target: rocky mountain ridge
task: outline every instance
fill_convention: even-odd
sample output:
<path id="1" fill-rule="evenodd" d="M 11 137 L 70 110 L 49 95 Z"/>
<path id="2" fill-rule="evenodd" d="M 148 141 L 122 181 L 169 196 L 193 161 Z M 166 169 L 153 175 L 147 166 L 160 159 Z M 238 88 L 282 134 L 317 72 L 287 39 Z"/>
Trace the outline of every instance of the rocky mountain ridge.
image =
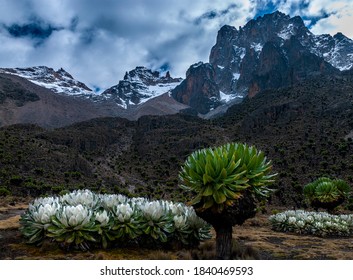
<path id="1" fill-rule="evenodd" d="M 208 63 L 198 63 L 197 67 L 208 68 L 213 67 L 212 79 L 205 80 L 196 70 L 189 71 L 197 65 L 192 65 L 188 71 L 191 73 L 179 87 L 174 90 L 172 96 L 177 96 L 178 100 L 186 104 L 191 100 L 205 100 L 204 104 L 197 107 L 198 112 L 202 114 L 211 113 L 218 106 L 222 105 L 226 109 L 217 109 L 225 111 L 229 104 L 221 105 L 230 101 L 231 104 L 241 102 L 241 98 L 248 95 L 251 97 L 264 90 L 289 86 L 309 78 L 321 75 L 337 75 L 342 71 L 353 69 L 353 41 L 341 33 L 332 36 L 327 34 L 321 35 L 315 35 L 305 26 L 303 21 L 299 16 L 291 17 L 278 11 L 271 14 L 267 14 L 250 21 L 242 27 L 237 28 L 226 25 L 219 30 L 216 43 L 211 50 Z M 195 83 L 195 81 L 204 86 L 204 90 L 194 91 L 188 84 Z M 210 88 L 208 84 L 214 84 Z"/>
<path id="2" fill-rule="evenodd" d="M 132 106 L 141 104 L 153 98 L 168 92 L 179 84 L 184 79 L 180 78 L 172 78 L 168 70 L 163 77 L 159 71 L 153 71 L 143 66 L 139 66 L 134 69 L 126 73 L 123 80 L 120 80 L 118 84 L 104 91 L 101 96 L 101 98 L 114 100 L 116 103 L 126 109 Z"/>
<path id="3" fill-rule="evenodd" d="M 351 69 L 353 65 L 353 41 L 340 33 L 333 36 L 327 34 L 321 35 L 315 35 L 305 26 L 303 21 L 299 16 L 291 17 L 280 12 L 275 12 L 250 21 L 238 30 L 234 27 L 228 26 L 223 26 L 218 33 L 217 41 L 210 54 L 209 61 L 214 67 L 216 74 L 216 82 L 219 86 L 220 90 L 227 94 L 237 92 L 245 94 L 249 91 L 255 93 L 254 88 L 259 79 L 272 71 L 280 73 L 286 70 L 286 76 L 282 75 L 283 84 L 270 81 L 267 85 L 259 85 L 257 92 L 270 87 L 286 86 L 303 79 L 309 75 L 326 74 L 333 74 L 334 70 L 327 70 L 333 67 L 341 71 Z M 299 69 L 300 73 L 297 74 L 296 63 L 305 58 L 311 57 L 311 62 L 304 65 L 310 67 L 309 72 L 304 68 Z M 269 81 L 273 77 L 267 77 Z"/>
<path id="4" fill-rule="evenodd" d="M 34 83 L 35 84 L 51 90 L 52 91 L 59 94 L 63 94 L 71 96 L 79 96 L 85 98 L 91 98 L 94 96 L 94 92 L 88 86 L 81 82 L 73 78 L 74 77 L 62 68 L 56 71 L 52 68 L 45 66 L 33 66 L 35 67 L 19 68 L 0 68 L 0 73 L 16 75 L 26 79 Z"/>
<path id="5" fill-rule="evenodd" d="M 163 73 L 139 66 L 125 74 L 124 78 L 101 94 L 96 94 L 83 83 L 76 80 L 63 69 L 56 70 L 43 66 L 24 68 L 0 68 L 0 73 L 9 74 L 19 76 L 61 95 L 87 100 L 91 107 L 98 112 L 94 117 L 107 116 L 118 116 L 133 120 L 147 114 L 173 114 L 182 111 L 205 118 L 212 118 L 224 114 L 231 105 L 242 102 L 246 96 L 252 97 L 261 92 L 270 89 L 292 86 L 305 80 L 320 76 L 340 76 L 342 72 L 353 68 L 353 41 L 340 33 L 333 36 L 327 34 L 321 35 L 315 35 L 309 31 L 300 17 L 291 17 L 280 12 L 274 12 L 250 21 L 242 27 L 237 28 L 227 25 L 223 26 L 218 33 L 216 43 L 210 51 L 209 62 L 199 62 L 192 65 L 186 72 L 186 78 L 172 78 L 169 72 Z"/>

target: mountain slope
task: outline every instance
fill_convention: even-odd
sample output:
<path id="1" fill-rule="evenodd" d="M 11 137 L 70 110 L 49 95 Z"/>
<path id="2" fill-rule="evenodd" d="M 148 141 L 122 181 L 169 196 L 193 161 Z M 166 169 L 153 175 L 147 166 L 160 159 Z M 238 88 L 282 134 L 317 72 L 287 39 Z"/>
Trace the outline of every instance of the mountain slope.
<path id="1" fill-rule="evenodd" d="M 33 126 L 9 126 L 0 129 L 0 153 L 2 157 L 2 164 L 0 168 L 0 182 L 14 194 L 34 194 L 56 192 L 70 189 L 87 187 L 99 191 L 107 191 L 161 198 L 185 200 L 187 195 L 178 188 L 178 173 L 183 162 L 190 153 L 200 148 L 214 146 L 233 141 L 244 142 L 255 146 L 264 151 L 268 158 L 273 161 L 273 171 L 279 173 L 274 186 L 278 191 L 272 198 L 272 203 L 282 206 L 295 207 L 305 207 L 301 191 L 304 185 L 321 176 L 341 178 L 352 184 L 353 155 L 353 72 L 349 71 L 337 77 L 318 77 L 279 89 L 263 91 L 252 98 L 245 98 L 242 103 L 232 106 L 223 117 L 210 121 L 186 115 L 156 116 L 144 116 L 135 121 L 118 118 L 100 118 L 49 131 Z"/>
<path id="2" fill-rule="evenodd" d="M 22 123 L 29 123 L 48 128 L 60 127 L 85 120 L 101 117 L 122 117 L 133 120 L 147 114 L 154 115 L 174 114 L 189 107 L 177 102 L 167 94 L 161 94 L 161 92 L 167 91 L 172 87 L 179 83 L 181 79 L 173 79 L 167 73 L 165 77 L 158 77 L 157 73 L 140 67 L 141 71 L 151 74 L 153 79 L 148 80 L 148 75 L 144 77 L 144 81 L 135 79 L 130 85 L 134 85 L 136 92 L 136 98 L 140 98 L 141 103 L 126 109 L 118 102 L 124 102 L 117 95 L 105 93 L 101 95 L 97 95 L 86 89 L 85 85 L 71 78 L 71 75 L 63 70 L 55 71 L 46 67 L 23 68 L 0 70 L 0 126 Z M 128 104 L 131 97 L 125 96 Z M 150 86 L 147 88 L 147 81 Z"/>
<path id="3" fill-rule="evenodd" d="M 67 72 L 62 68 L 56 71 L 54 69 L 44 66 L 36 66 L 38 67 L 18 68 L 0 68 L 0 73 L 12 74 L 26 79 L 38 85 L 51 90 L 56 93 L 63 94 L 71 96 L 80 96 L 86 98 L 92 97 L 93 91 L 89 88 L 83 83 L 76 80 Z"/>
<path id="4" fill-rule="evenodd" d="M 254 144 L 262 148 L 273 162 L 274 168 L 279 174 L 276 185 L 277 189 L 276 198 L 284 205 L 291 204 L 297 207 L 303 207 L 302 186 L 322 176 L 346 179 L 351 185 L 353 181 L 352 173 L 353 167 L 353 143 L 352 139 L 353 131 L 353 71 L 342 73 L 341 77 L 320 77 L 302 82 L 291 87 L 265 91 L 260 93 L 253 98 L 246 98 L 243 103 L 231 107 L 226 114 L 214 122 L 233 132 L 233 138 L 242 141 Z"/>
<path id="5" fill-rule="evenodd" d="M 102 93 L 101 98 L 106 99 L 113 100 L 119 105 L 126 109 L 132 106 L 141 104 L 153 98 L 168 92 L 179 84 L 183 80 L 180 78 L 172 78 L 168 71 L 164 76 L 160 76 L 160 72 L 150 70 L 145 67 L 139 66 L 125 74 L 124 79 L 122 80 L 116 85 L 106 90 Z"/>
<path id="6" fill-rule="evenodd" d="M 0 126 L 4 126 L 19 123 L 32 123 L 49 128 L 58 127 L 68 125 L 78 121 L 86 120 L 104 115 L 100 108 L 95 107 L 93 103 L 87 100 L 73 98 L 69 96 L 56 94 L 50 90 L 32 83 L 25 79 L 15 75 L 4 74 L 0 74 Z"/>

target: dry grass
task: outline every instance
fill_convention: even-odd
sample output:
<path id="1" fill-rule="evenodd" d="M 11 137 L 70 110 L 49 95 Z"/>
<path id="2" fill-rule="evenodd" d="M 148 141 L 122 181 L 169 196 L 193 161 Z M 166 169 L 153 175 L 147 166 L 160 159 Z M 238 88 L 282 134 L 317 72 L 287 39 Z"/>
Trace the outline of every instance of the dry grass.
<path id="1" fill-rule="evenodd" d="M 15 215 L 17 216 L 13 216 L 5 220 L 0 220 L 0 230 L 11 229 L 18 229 L 19 227 L 19 221 L 20 215 Z"/>

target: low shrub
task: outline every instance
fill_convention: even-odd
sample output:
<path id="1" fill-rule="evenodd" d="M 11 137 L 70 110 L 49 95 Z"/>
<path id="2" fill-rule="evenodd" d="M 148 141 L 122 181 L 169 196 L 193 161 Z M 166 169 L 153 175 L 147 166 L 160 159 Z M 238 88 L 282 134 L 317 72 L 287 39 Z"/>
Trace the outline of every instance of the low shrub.
<path id="1" fill-rule="evenodd" d="M 58 197 L 37 198 L 30 204 L 28 209 L 20 218 L 20 231 L 29 243 L 40 245 L 44 239 L 50 239 L 56 241 L 66 248 L 77 248 L 85 250 L 93 245 L 105 248 L 112 246 L 123 246 L 131 242 L 140 246 L 152 245 L 164 247 L 170 245 L 176 245 L 180 247 L 192 247 L 198 245 L 200 241 L 211 238 L 210 227 L 207 223 L 197 216 L 193 208 L 180 203 L 160 200 L 152 201 L 145 198 L 129 198 L 120 194 L 97 194 L 88 190 L 77 190 Z"/>
<path id="2" fill-rule="evenodd" d="M 351 191 L 351 187 L 343 180 L 339 179 L 334 180 L 326 177 L 322 177 L 304 186 L 303 193 L 310 204 L 316 210 L 319 208 L 323 208 L 330 212 L 345 201 L 349 195 Z"/>
<path id="3" fill-rule="evenodd" d="M 0 186 L 0 196 L 4 196 L 11 195 L 11 191 L 6 188 L 7 187 Z"/>
<path id="4" fill-rule="evenodd" d="M 320 236 L 351 236 L 353 233 L 353 215 L 332 215 L 325 212 L 309 212 L 302 210 L 289 210 L 284 212 L 269 216 L 269 220 L 273 230 L 285 232 L 292 232 L 302 234 L 310 234 Z"/>

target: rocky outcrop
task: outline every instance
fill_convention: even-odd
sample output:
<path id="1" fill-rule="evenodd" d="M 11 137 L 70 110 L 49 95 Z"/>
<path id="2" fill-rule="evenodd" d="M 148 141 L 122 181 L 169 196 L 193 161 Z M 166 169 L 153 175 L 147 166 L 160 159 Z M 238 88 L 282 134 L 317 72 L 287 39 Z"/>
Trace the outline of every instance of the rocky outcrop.
<path id="1" fill-rule="evenodd" d="M 320 75 L 332 75 L 339 74 L 340 71 L 327 62 L 322 58 L 315 55 L 306 50 L 297 39 L 294 35 L 288 40 L 286 40 L 281 49 L 276 43 L 270 42 L 266 42 L 259 56 L 257 68 L 253 73 L 248 89 L 248 93 L 249 97 L 253 97 L 259 92 L 266 89 L 271 89 L 288 86 L 295 84 L 309 78 Z"/>
<path id="2" fill-rule="evenodd" d="M 353 41 L 340 33 L 333 36 L 327 35 L 315 35 L 308 30 L 302 19 L 298 16 L 292 18 L 280 12 L 275 12 L 249 21 L 245 26 L 238 29 L 230 26 L 224 26 L 219 30 L 216 43 L 211 50 L 209 61 L 214 68 L 216 84 L 224 94 L 233 95 L 253 96 L 266 89 L 290 86 L 305 79 L 316 75 L 325 74 L 333 75 L 343 70 L 347 70 L 353 68 Z"/>
<path id="3" fill-rule="evenodd" d="M 181 84 L 171 91 L 172 93 L 172 97 L 179 102 L 187 105 L 194 109 L 201 114 L 205 114 L 216 107 L 220 105 L 220 95 L 218 87 L 215 81 L 215 72 L 211 64 L 199 62 L 193 65 L 188 69 L 186 74 L 186 78 Z"/>

